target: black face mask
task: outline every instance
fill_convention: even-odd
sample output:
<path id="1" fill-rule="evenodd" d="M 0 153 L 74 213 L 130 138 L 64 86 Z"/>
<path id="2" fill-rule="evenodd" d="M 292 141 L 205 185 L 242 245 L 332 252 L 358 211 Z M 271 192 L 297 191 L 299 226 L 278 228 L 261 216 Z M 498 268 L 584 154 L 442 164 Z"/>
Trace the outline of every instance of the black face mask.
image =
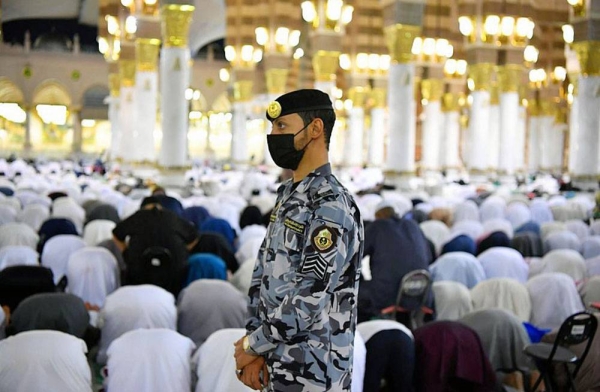
<path id="1" fill-rule="evenodd" d="M 296 170 L 305 152 L 305 149 L 312 140 L 307 143 L 301 150 L 296 150 L 294 143 L 294 138 L 308 127 L 309 123 L 296 133 L 294 134 L 267 135 L 267 140 L 269 151 L 273 160 L 277 166 L 285 169 Z"/>

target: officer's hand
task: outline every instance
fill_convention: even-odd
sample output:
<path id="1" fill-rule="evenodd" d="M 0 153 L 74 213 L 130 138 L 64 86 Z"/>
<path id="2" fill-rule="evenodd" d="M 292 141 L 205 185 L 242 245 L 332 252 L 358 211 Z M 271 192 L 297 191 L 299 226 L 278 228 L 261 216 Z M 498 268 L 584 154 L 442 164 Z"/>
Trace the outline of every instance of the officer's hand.
<path id="1" fill-rule="evenodd" d="M 249 354 L 244 351 L 242 345 L 243 338 L 234 343 L 235 348 L 235 352 L 234 356 L 236 361 L 236 369 L 241 369 L 245 368 L 248 364 L 252 362 L 258 358 L 258 356 Z"/>
<path id="2" fill-rule="evenodd" d="M 261 378 L 261 371 L 266 367 L 265 358 L 261 356 L 243 368 L 243 371 L 238 377 L 245 385 L 255 390 L 260 390 L 264 387 Z"/>

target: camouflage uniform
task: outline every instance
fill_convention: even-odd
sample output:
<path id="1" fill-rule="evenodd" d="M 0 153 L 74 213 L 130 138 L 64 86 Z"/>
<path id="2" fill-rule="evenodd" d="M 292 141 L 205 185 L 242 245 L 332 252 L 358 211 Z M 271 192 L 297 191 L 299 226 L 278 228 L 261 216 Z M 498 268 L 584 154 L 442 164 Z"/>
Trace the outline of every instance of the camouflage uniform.
<path id="1" fill-rule="evenodd" d="M 255 266 L 250 290 L 249 319 L 247 325 L 250 347 L 255 353 L 265 356 L 270 374 L 267 391 L 289 392 L 296 391 L 349 391 L 351 384 L 353 345 L 356 321 L 356 306 L 363 242 L 363 229 L 358 208 L 347 191 L 331 173 L 331 166 L 327 163 L 311 173 L 294 188 L 291 181 L 284 183 L 278 190 L 277 202 Z"/>

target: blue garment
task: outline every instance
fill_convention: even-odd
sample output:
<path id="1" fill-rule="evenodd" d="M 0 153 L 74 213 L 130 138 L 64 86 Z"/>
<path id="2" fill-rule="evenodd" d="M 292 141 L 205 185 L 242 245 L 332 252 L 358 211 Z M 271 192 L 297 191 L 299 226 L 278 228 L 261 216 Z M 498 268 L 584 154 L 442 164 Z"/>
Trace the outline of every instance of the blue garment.
<path id="1" fill-rule="evenodd" d="M 39 234 L 38 253 L 41 254 L 44 246 L 47 241 L 51 238 L 58 235 L 72 235 L 79 236 L 76 228 L 74 224 L 71 220 L 64 218 L 52 218 L 45 221 L 40 228 L 38 234 Z"/>
<path id="2" fill-rule="evenodd" d="M 186 219 L 195 225 L 198 230 L 200 230 L 201 226 L 206 220 L 210 218 L 210 215 L 207 209 L 201 206 L 192 206 L 183 210 L 182 218 Z"/>
<path id="3" fill-rule="evenodd" d="M 175 213 L 179 216 L 181 217 L 183 216 L 183 212 L 184 210 L 182 204 L 176 199 L 172 197 L 164 195 L 156 195 L 158 196 L 153 196 L 158 199 L 162 207 Z"/>
<path id="4" fill-rule="evenodd" d="M 14 195 L 14 191 L 11 189 L 7 187 L 0 187 L 0 193 L 4 194 L 5 196 L 9 196 L 9 197 Z"/>
<path id="5" fill-rule="evenodd" d="M 538 235 L 538 236 L 541 235 L 541 231 L 540 226 L 539 224 L 533 221 L 529 221 L 520 226 L 515 230 L 515 234 L 527 232 L 532 232 Z"/>
<path id="6" fill-rule="evenodd" d="M 507 234 L 501 231 L 495 231 L 488 235 L 488 236 L 481 240 L 477 247 L 477 255 L 478 255 L 493 247 L 510 247 L 510 240 Z"/>
<path id="7" fill-rule="evenodd" d="M 188 260 L 189 266 L 187 277 L 184 287 L 186 287 L 192 282 L 199 279 L 212 279 L 227 280 L 227 271 L 225 262 L 220 257 L 207 253 L 198 253 L 190 256 Z"/>
<path id="8" fill-rule="evenodd" d="M 452 252 L 465 252 L 474 255 L 476 254 L 476 244 L 474 240 L 470 237 L 466 235 L 462 234 L 455 237 L 451 240 L 442 246 L 441 255 Z"/>
<path id="9" fill-rule="evenodd" d="M 545 335 L 552 330 L 548 329 L 538 328 L 532 324 L 531 324 L 527 322 L 523 322 L 523 324 L 528 334 L 531 341 L 531 343 L 536 343 L 540 342 L 544 335 Z"/>
<path id="10" fill-rule="evenodd" d="M 200 232 L 211 232 L 221 234 L 227 241 L 231 248 L 235 250 L 234 241 L 236 237 L 236 234 L 234 230 L 231 226 L 226 220 L 218 218 L 209 218 L 203 222 L 200 228 Z"/>
<path id="11" fill-rule="evenodd" d="M 452 281 L 464 284 L 467 288 L 471 289 L 480 282 L 486 279 L 485 273 L 481 264 L 476 257 L 471 254 L 464 252 L 452 252 L 440 256 L 429 268 L 433 282 L 442 281 Z"/>

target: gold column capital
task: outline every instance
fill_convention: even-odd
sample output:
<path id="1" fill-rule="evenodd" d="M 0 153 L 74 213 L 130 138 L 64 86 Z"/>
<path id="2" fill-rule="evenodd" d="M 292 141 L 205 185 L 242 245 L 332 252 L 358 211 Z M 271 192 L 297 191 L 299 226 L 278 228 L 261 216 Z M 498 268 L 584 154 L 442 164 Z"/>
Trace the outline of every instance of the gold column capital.
<path id="1" fill-rule="evenodd" d="M 251 100 L 253 95 L 253 80 L 240 80 L 233 83 L 234 90 L 234 102 L 246 102 Z"/>
<path id="2" fill-rule="evenodd" d="M 499 87 L 501 93 L 510 92 L 518 92 L 521 84 L 521 78 L 523 71 L 523 66 L 516 64 L 506 64 L 508 65 L 499 66 L 497 70 L 497 74 Z"/>
<path id="3" fill-rule="evenodd" d="M 490 105 L 494 105 L 495 106 L 499 105 L 500 101 L 500 87 L 497 82 L 492 82 L 489 90 L 490 92 Z"/>
<path id="4" fill-rule="evenodd" d="M 109 73 L 108 78 L 110 94 L 113 97 L 118 97 L 120 94 L 120 74 L 118 73 Z"/>
<path id="5" fill-rule="evenodd" d="M 133 87 L 135 83 L 136 61 L 132 59 L 126 59 L 128 60 L 121 59 L 123 60 L 119 60 L 119 74 L 121 87 Z"/>
<path id="6" fill-rule="evenodd" d="M 373 107 L 381 108 L 385 108 L 386 106 L 387 91 L 385 88 L 381 87 L 373 87 L 370 92 L 370 96 L 373 102 Z"/>
<path id="7" fill-rule="evenodd" d="M 580 74 L 575 72 L 573 72 L 568 74 L 570 83 L 573 85 L 573 95 L 576 96 L 578 95 L 579 82 L 579 78 Z"/>
<path id="8" fill-rule="evenodd" d="M 412 52 L 412 47 L 415 37 L 419 36 L 422 30 L 421 26 L 402 24 L 395 24 L 384 27 L 384 33 L 388 49 L 392 59 L 396 63 L 407 63 L 411 62 L 413 57 Z"/>
<path id="9" fill-rule="evenodd" d="M 468 74 L 469 78 L 473 80 L 474 87 L 474 91 L 490 91 L 492 83 L 492 76 L 494 69 L 495 65 L 491 63 L 476 63 L 468 66 Z"/>
<path id="10" fill-rule="evenodd" d="M 189 27 L 195 7 L 191 5 L 171 4 L 162 6 L 160 14 L 161 18 L 162 34 L 165 47 L 177 47 L 182 48 L 187 47 L 187 42 L 189 30 Z"/>
<path id="11" fill-rule="evenodd" d="M 555 102 L 551 99 L 541 99 L 538 103 L 538 115 L 541 116 L 555 116 L 556 114 L 556 107 Z"/>
<path id="12" fill-rule="evenodd" d="M 331 81 L 335 80 L 336 73 L 338 66 L 340 51 L 333 51 L 319 50 L 313 55 L 312 62 L 315 74 L 315 79 L 318 81 Z"/>
<path id="13" fill-rule="evenodd" d="M 451 112 L 456 111 L 457 113 L 460 109 L 460 94 L 452 93 L 445 93 L 442 98 L 442 111 L 445 112 Z"/>
<path id="14" fill-rule="evenodd" d="M 431 101 L 438 101 L 442 98 L 444 87 L 444 83 L 442 79 L 425 79 L 421 81 L 421 91 L 424 99 Z"/>
<path id="15" fill-rule="evenodd" d="M 600 41 L 594 41 L 590 40 L 588 41 L 573 42 L 572 47 L 576 53 L 579 60 L 581 71 L 581 75 L 588 76 L 600 76 Z"/>
<path id="16" fill-rule="evenodd" d="M 135 44 L 136 67 L 137 71 L 157 71 L 157 64 L 160 46 L 160 40 L 155 38 L 137 38 Z"/>
<path id="17" fill-rule="evenodd" d="M 265 73 L 267 90 L 269 94 L 275 94 L 280 95 L 285 93 L 286 88 L 289 69 L 272 68 L 266 70 Z"/>
<path id="18" fill-rule="evenodd" d="M 349 89 L 349 97 L 352 102 L 354 107 L 358 107 L 361 108 L 365 106 L 367 99 L 369 95 L 369 89 L 365 87 L 360 86 L 356 86 Z"/>

